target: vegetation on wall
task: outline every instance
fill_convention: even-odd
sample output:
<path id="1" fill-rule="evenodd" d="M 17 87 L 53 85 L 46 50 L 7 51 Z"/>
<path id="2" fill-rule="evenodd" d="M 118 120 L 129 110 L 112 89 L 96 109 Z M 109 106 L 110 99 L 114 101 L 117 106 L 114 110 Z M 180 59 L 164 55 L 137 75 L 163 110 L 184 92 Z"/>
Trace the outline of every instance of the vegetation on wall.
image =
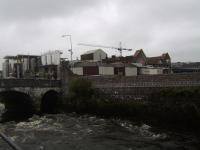
<path id="1" fill-rule="evenodd" d="M 76 79 L 70 82 L 69 88 L 69 92 L 68 96 L 65 100 L 65 109 L 69 111 L 74 111 L 82 113 L 89 113 L 106 116 L 113 117 L 117 117 L 129 119 L 136 121 L 140 121 L 145 122 L 151 124 L 177 129 L 197 129 L 200 124 L 200 88 L 182 88 L 163 90 L 159 92 L 153 94 L 149 96 L 148 100 L 144 101 L 134 101 L 136 100 L 129 101 L 109 98 L 104 95 L 101 91 L 99 91 L 93 87 L 91 82 L 83 79 Z"/>
<path id="2" fill-rule="evenodd" d="M 92 87 L 92 83 L 86 80 L 82 79 L 73 79 L 69 84 L 68 96 L 65 98 L 64 103 L 68 110 L 77 111 L 79 112 L 86 111 L 89 109 L 93 109 L 91 108 L 95 107 L 96 99 L 98 95 L 98 92 Z"/>
<path id="3" fill-rule="evenodd" d="M 197 128 L 200 124 L 200 88 L 177 88 L 175 89 L 170 89 L 161 91 L 157 93 L 153 93 L 149 98 L 148 116 L 154 120 L 162 120 L 163 124 L 167 122 L 167 126 L 176 126 L 179 128 Z"/>

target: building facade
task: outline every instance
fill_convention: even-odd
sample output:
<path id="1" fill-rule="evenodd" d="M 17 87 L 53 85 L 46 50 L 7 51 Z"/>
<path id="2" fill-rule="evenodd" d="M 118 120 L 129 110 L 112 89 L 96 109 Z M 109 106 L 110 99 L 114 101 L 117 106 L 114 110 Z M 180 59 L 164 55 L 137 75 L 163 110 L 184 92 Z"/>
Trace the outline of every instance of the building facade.
<path id="1" fill-rule="evenodd" d="M 102 75 L 109 76 L 113 75 L 130 76 L 137 76 L 137 68 L 136 66 L 131 64 L 117 63 L 109 64 L 105 64 L 98 62 L 89 62 L 83 61 L 85 62 L 80 62 L 75 64 L 73 70 L 71 71 L 75 74 L 80 75 L 86 75 L 84 76 L 91 75 Z"/>
<path id="2" fill-rule="evenodd" d="M 61 74 L 60 70 L 61 66 L 61 56 L 62 52 L 58 50 L 54 50 L 56 51 L 50 51 L 43 54 L 42 54 L 41 58 L 40 75 L 42 78 L 53 79 L 60 79 Z"/>
<path id="3" fill-rule="evenodd" d="M 8 56 L 4 57 L 3 70 L 3 78 L 36 78 L 55 79 L 59 79 L 60 77 L 61 53 L 62 54 L 61 52 L 56 50 L 57 51 L 50 51 L 46 53 L 41 56 L 33 55 L 26 55 Z"/>
<path id="4" fill-rule="evenodd" d="M 62 52 L 58 50 L 54 50 L 56 51 L 50 51 L 45 53 L 41 55 L 41 62 L 42 66 L 51 65 L 60 65 L 61 57 Z"/>
<path id="5" fill-rule="evenodd" d="M 156 75 L 163 74 L 163 68 L 160 68 L 156 67 L 158 68 L 152 67 L 141 67 L 139 70 L 139 74 L 142 75 Z"/>
<path id="6" fill-rule="evenodd" d="M 41 62 L 41 58 L 40 56 L 32 55 L 19 55 L 15 56 L 8 56 L 4 57 L 4 61 L 5 60 L 2 67 L 3 67 L 3 78 L 31 78 L 36 77 L 39 70 L 39 67 Z"/>
<path id="7" fill-rule="evenodd" d="M 84 61 L 89 61 L 87 60 L 94 61 L 101 61 L 101 60 L 106 58 L 107 57 L 107 53 L 106 53 L 102 50 L 100 49 L 96 49 L 98 50 L 94 50 L 88 51 L 85 53 L 81 55 L 81 60 Z"/>
<path id="8" fill-rule="evenodd" d="M 143 67 L 139 73 L 137 74 L 142 74 L 145 73 L 146 75 L 148 71 L 150 75 L 151 74 L 157 74 L 155 70 L 158 70 L 159 73 L 158 74 L 162 73 L 161 72 L 165 74 L 171 73 L 171 59 L 168 53 L 165 53 L 160 56 L 152 57 L 147 57 L 142 49 L 135 51 L 134 55 L 127 56 L 125 57 L 120 57 L 112 56 L 111 58 L 107 58 L 102 61 L 104 63 L 108 63 L 106 64 L 113 63 L 119 63 L 119 62 L 127 64 L 141 64 L 139 65 L 141 66 L 137 65 L 139 69 L 140 68 Z M 162 69 L 164 71 L 159 71 Z M 151 67 L 151 68 L 148 67 L 152 66 Z"/>

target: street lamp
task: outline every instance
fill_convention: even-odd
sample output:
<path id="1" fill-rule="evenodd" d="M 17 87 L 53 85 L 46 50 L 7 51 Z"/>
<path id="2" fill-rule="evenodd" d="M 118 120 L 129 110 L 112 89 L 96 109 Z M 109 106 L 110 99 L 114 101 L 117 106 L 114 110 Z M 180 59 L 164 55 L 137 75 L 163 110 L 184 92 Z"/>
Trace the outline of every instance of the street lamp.
<path id="1" fill-rule="evenodd" d="M 72 48 L 72 42 L 71 35 L 62 35 L 63 39 L 65 37 L 69 37 L 70 41 L 70 43 L 71 49 L 67 50 L 70 52 L 71 57 L 71 61 L 72 61 L 72 57 L 73 53 Z"/>

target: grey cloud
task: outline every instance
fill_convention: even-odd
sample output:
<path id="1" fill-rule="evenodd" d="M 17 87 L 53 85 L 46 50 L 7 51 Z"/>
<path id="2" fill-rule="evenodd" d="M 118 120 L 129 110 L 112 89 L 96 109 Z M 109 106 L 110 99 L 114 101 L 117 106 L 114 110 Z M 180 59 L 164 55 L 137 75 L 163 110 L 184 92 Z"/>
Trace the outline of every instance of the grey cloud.
<path id="1" fill-rule="evenodd" d="M 93 44 L 97 44 L 117 46 L 119 41 L 122 41 L 125 47 L 136 49 L 141 48 L 145 50 L 146 54 L 151 56 L 160 54 L 167 51 L 172 55 L 173 61 L 179 60 L 188 61 L 192 59 L 195 61 L 200 61 L 199 54 L 200 56 L 200 43 L 199 45 L 200 37 L 200 15 L 200 0 L 172 0 L 168 1 L 158 0 L 101 0 L 0 0 L 0 49 L 5 49 L 1 55 L 1 57 L 7 53 L 11 54 L 19 53 L 15 49 L 21 49 L 20 53 L 27 53 L 27 49 L 36 50 L 30 52 L 41 53 L 41 50 L 47 50 L 56 48 L 67 49 L 69 46 L 66 39 L 61 39 L 60 36 L 65 33 L 69 33 L 73 35 L 74 52 L 75 57 L 80 55 L 84 50 L 93 49 L 89 47 L 82 47 L 75 45 L 79 42 L 84 42 Z M 114 51 L 106 50 L 111 55 L 116 53 Z M 129 53 L 124 53 L 124 55 L 133 54 L 134 52 Z M 69 53 L 64 53 L 65 57 L 67 57 Z"/>
<path id="2" fill-rule="evenodd" d="M 46 18 L 50 17 L 66 16 L 71 15 L 74 13 L 79 13 L 84 9 L 91 7 L 93 7 L 99 3 L 99 0 L 0 0 L 0 18 L 9 21 L 16 21 L 38 19 Z"/>

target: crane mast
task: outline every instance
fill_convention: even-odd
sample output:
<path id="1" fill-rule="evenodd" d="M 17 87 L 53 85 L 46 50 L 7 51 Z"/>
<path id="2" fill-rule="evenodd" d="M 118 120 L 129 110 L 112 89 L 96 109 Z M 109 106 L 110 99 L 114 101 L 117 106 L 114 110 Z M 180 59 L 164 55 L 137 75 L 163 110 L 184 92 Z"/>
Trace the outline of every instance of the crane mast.
<path id="1" fill-rule="evenodd" d="M 78 45 L 86 46 L 95 47 L 107 48 L 114 49 L 118 50 L 120 52 L 120 56 L 122 56 L 122 51 L 124 50 L 128 51 L 132 51 L 132 49 L 123 48 L 122 45 L 121 41 L 119 44 L 119 47 L 106 46 L 100 45 L 90 44 L 82 43 L 78 43 Z"/>

